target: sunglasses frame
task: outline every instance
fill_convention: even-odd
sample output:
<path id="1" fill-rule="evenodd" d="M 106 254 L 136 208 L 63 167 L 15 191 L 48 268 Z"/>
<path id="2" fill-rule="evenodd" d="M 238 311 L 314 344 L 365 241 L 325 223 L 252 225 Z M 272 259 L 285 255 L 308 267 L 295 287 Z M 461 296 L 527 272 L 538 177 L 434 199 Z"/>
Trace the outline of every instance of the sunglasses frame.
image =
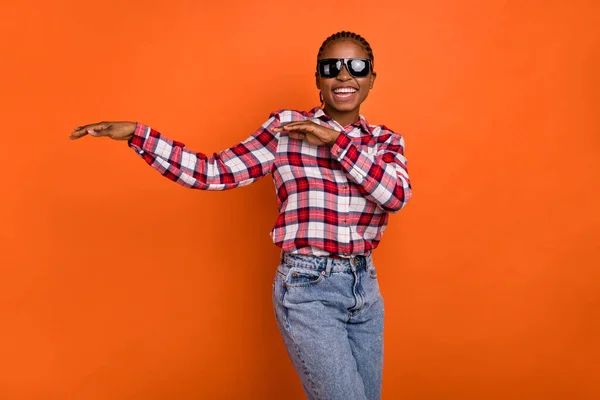
<path id="1" fill-rule="evenodd" d="M 321 77 L 325 79 L 336 78 L 339 74 L 341 72 L 341 68 L 335 76 L 325 76 L 321 75 L 320 70 L 320 66 L 323 62 L 335 60 L 335 62 L 342 61 L 348 72 L 352 77 L 357 78 L 363 78 L 368 76 L 373 70 L 373 64 L 371 60 L 366 58 L 360 58 L 354 57 L 356 58 L 333 58 L 321 59 L 317 61 L 317 74 Z M 366 62 L 368 72 L 363 76 L 356 76 L 352 73 L 351 69 L 350 64 L 354 60 L 360 60 Z"/>

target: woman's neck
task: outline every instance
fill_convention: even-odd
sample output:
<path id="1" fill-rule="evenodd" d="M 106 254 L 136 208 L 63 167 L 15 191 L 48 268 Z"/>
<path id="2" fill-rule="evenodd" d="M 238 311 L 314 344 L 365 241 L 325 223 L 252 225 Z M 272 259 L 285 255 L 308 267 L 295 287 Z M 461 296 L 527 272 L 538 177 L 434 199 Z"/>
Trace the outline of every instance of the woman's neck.
<path id="1" fill-rule="evenodd" d="M 334 109 L 326 104 L 324 108 L 324 112 L 330 117 L 340 124 L 343 127 L 354 123 L 358 121 L 360 117 L 360 113 L 359 108 L 351 111 L 345 111 L 341 112 Z"/>

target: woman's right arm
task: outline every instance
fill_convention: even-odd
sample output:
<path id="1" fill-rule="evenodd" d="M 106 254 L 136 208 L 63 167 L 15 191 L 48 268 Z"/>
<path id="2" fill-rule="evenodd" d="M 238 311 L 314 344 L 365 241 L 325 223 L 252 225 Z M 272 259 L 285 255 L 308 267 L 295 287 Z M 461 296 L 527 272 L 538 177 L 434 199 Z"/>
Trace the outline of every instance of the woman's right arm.
<path id="1" fill-rule="evenodd" d="M 127 140 L 129 146 L 151 166 L 164 176 L 177 183 L 190 188 L 206 190 L 226 190 L 248 185 L 271 172 L 274 161 L 280 134 L 272 131 L 281 125 L 277 114 L 272 114 L 270 118 L 255 132 L 244 141 L 232 147 L 209 156 L 186 148 L 185 144 L 168 138 L 150 127 L 140 123 L 128 126 L 129 132 L 125 134 L 120 132 L 116 134 L 101 129 L 96 133 L 97 128 L 93 125 L 78 128 L 87 132 L 94 132 L 91 136 L 107 136 L 119 140 Z M 103 123 L 112 126 L 121 123 Z"/>

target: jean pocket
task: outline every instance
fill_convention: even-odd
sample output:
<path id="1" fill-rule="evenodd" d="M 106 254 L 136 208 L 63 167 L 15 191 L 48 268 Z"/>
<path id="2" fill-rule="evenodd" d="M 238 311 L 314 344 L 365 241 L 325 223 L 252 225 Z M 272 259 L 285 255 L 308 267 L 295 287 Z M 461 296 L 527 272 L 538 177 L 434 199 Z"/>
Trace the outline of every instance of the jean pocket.
<path id="1" fill-rule="evenodd" d="M 303 268 L 297 267 L 292 267 L 289 271 L 286 278 L 285 282 L 287 287 L 298 287 L 315 285 L 323 281 L 324 277 L 324 272 L 320 272 L 317 270 Z"/>

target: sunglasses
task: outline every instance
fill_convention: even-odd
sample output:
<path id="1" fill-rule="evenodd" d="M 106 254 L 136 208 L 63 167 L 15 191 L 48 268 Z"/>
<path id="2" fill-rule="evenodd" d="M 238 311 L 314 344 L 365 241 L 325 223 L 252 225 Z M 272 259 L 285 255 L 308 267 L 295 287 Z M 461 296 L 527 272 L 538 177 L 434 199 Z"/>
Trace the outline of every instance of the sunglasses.
<path id="1" fill-rule="evenodd" d="M 372 69 L 372 64 L 371 60 L 362 58 L 332 58 L 328 59 L 317 60 L 317 71 L 322 78 L 335 78 L 341 71 L 344 65 L 351 76 L 356 78 L 368 76 Z"/>

